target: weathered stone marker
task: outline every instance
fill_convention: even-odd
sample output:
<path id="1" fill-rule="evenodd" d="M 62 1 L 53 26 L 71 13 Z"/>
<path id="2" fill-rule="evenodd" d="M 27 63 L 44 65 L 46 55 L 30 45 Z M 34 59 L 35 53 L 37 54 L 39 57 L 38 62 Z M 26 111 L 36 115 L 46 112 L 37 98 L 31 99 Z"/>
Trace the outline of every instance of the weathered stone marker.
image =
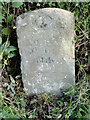
<path id="1" fill-rule="evenodd" d="M 27 94 L 27 95 L 31 95 L 43 93 L 43 92 L 57 94 L 55 95 L 60 95 L 61 93 L 61 89 L 66 89 L 74 85 L 75 79 L 75 68 L 74 49 L 74 17 L 72 13 L 61 9 L 55 8 L 43 8 L 45 9 L 41 9 L 26 13 L 23 14 L 18 17 L 17 18 L 17 26 L 18 44 L 21 57 L 21 63 L 22 77 L 24 85 L 24 88 Z"/>

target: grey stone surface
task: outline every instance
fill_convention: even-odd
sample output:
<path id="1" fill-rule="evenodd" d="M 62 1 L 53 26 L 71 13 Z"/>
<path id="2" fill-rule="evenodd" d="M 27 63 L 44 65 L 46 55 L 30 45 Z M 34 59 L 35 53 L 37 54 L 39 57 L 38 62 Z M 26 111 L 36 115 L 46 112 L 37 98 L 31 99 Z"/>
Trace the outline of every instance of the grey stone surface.
<path id="1" fill-rule="evenodd" d="M 19 50 L 21 57 L 21 63 L 22 77 L 24 85 L 24 88 L 28 96 L 29 95 L 40 94 L 44 92 L 51 93 L 58 95 L 62 94 L 61 93 L 61 89 L 66 89 L 75 84 L 75 70 L 74 41 L 74 17 L 72 13 L 71 12 L 56 8 L 43 8 L 45 9 L 41 9 L 30 12 L 25 13 L 17 17 L 16 25 L 17 27 L 18 44 Z"/>

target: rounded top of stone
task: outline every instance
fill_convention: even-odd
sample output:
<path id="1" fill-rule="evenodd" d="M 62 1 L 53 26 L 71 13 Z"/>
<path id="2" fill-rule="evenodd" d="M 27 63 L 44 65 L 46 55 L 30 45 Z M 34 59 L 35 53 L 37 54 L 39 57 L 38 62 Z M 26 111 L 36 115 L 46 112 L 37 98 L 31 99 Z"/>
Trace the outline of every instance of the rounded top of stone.
<path id="1" fill-rule="evenodd" d="M 57 8 L 44 8 L 36 10 L 32 11 L 29 11 L 20 15 L 16 18 L 16 21 L 23 19 L 27 16 L 30 15 L 28 16 L 41 13 L 45 13 L 44 12 L 48 14 L 48 13 L 52 12 L 50 13 L 55 12 L 57 14 L 62 14 L 64 16 L 69 15 L 73 17 L 74 14 L 71 12 L 63 9 Z"/>
<path id="2" fill-rule="evenodd" d="M 57 8 L 40 8 L 42 9 L 39 9 L 35 10 L 30 12 L 32 12 L 45 11 L 50 11 L 48 12 L 57 11 L 61 12 L 59 11 L 64 12 L 71 13 L 71 12 L 63 9 Z"/>

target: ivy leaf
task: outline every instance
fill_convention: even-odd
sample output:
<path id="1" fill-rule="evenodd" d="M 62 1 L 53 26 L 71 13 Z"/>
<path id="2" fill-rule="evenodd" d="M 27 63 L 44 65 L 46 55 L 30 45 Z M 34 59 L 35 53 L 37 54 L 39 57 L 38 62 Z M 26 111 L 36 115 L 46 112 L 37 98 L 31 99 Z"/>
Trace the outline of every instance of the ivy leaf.
<path id="1" fill-rule="evenodd" d="M 0 36 L 0 46 L 2 43 L 2 38 Z"/>
<path id="2" fill-rule="evenodd" d="M 12 7 L 17 8 L 18 8 L 24 3 L 22 2 L 13 2 L 12 5 Z"/>
<path id="3" fill-rule="evenodd" d="M 8 28 L 3 28 L 2 31 L 3 34 L 6 35 L 10 34 L 10 29 Z"/>
<path id="4" fill-rule="evenodd" d="M 8 55 L 8 59 L 9 59 L 15 56 L 17 54 L 13 53 L 9 53 Z"/>
<path id="5" fill-rule="evenodd" d="M 11 15 L 9 15 L 7 19 L 9 23 L 12 21 L 13 15 L 12 13 Z"/>
<path id="6" fill-rule="evenodd" d="M 11 52 L 15 51 L 16 49 L 17 51 L 16 47 L 12 46 L 9 46 L 6 50 L 8 54 Z"/>

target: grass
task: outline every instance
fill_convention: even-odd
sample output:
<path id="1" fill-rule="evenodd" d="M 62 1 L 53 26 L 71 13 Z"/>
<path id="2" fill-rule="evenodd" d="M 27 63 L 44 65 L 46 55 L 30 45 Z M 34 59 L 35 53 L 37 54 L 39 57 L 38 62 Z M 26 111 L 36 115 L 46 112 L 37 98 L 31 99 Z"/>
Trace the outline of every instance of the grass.
<path id="1" fill-rule="evenodd" d="M 89 70 L 88 68 L 89 64 L 88 60 L 89 52 L 89 33 L 89 13 L 88 11 L 89 7 L 89 3 L 68 3 L 70 2 L 64 3 L 65 2 L 58 3 L 54 3 L 51 2 L 47 3 L 27 3 L 14 5 L 11 3 L 2 3 L 2 15 L 3 19 L 1 27 L 2 25 L 2 41 L 0 37 L 0 58 L 1 62 L 0 65 L 1 69 L 0 70 L 1 74 L 0 79 L 2 80 L 0 96 L 0 117 L 3 118 L 28 118 L 42 120 L 47 119 L 45 120 L 52 119 L 58 119 L 62 120 L 67 119 L 88 119 L 90 118 L 89 91 Z M 64 9 L 73 12 L 75 17 L 75 43 L 76 41 L 75 48 L 75 64 L 76 73 L 75 78 L 76 84 L 74 90 L 70 89 L 66 92 L 65 92 L 61 98 L 57 98 L 57 97 L 53 95 L 43 94 L 39 97 L 35 96 L 29 98 L 25 93 L 23 89 L 23 85 L 21 76 L 20 63 L 20 58 L 18 50 L 17 42 L 16 29 L 15 20 L 17 16 L 25 12 L 41 8 L 45 8 L 46 7 L 55 7 Z M 6 29 L 4 28 L 8 28 L 8 30 Z"/>

